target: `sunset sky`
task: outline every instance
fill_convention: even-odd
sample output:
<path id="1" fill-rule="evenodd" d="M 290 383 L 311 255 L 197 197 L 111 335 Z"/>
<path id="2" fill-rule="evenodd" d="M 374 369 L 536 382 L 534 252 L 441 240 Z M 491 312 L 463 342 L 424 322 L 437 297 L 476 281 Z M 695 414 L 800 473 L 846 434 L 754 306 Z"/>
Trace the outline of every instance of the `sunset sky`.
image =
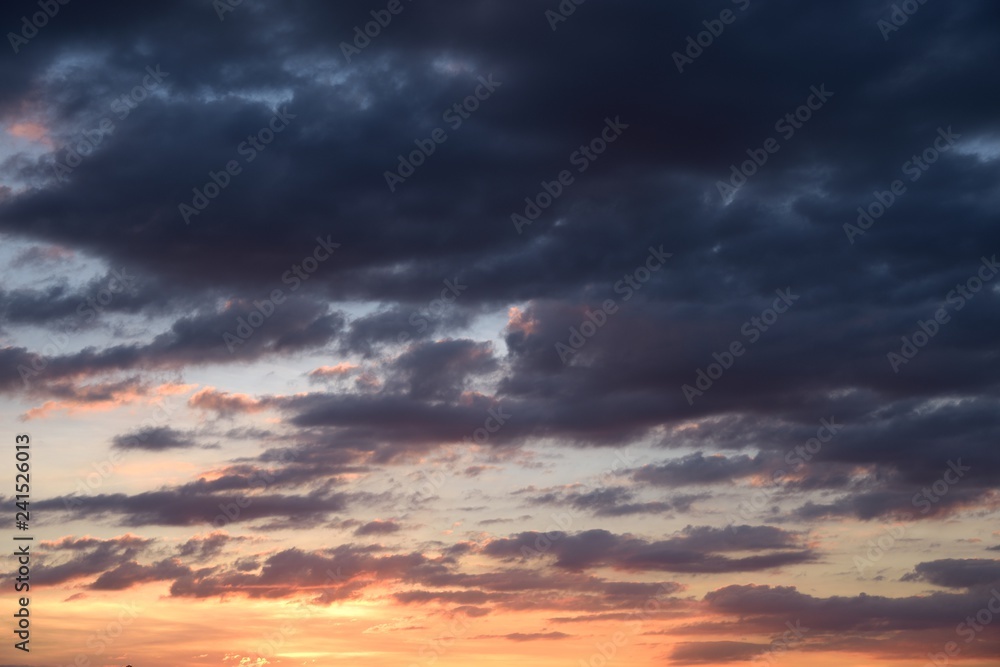
<path id="1" fill-rule="evenodd" d="M 1000 6 L 990 0 L 846 0 L 841 2 L 584 0 L 191 0 L 158 3 L 14 0 L 1 10 L 7 50 L 0 60 L 0 416 L 4 550 L 14 546 L 14 436 L 31 436 L 31 653 L 15 649 L 15 557 L 3 561 L 0 667 L 309 667 L 626 666 L 995 667 L 1000 656 L 1000 129 L 996 81 L 1000 50 Z"/>

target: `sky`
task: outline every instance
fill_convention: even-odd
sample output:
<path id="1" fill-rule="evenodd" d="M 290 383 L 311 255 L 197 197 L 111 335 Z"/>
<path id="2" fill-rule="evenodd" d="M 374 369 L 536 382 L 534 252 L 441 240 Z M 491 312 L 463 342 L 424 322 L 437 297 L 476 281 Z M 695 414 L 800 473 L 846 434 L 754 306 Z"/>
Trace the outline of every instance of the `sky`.
<path id="1" fill-rule="evenodd" d="M 3 541 L 12 554 L 30 536 L 30 592 L 16 594 L 17 556 L 4 559 L 0 667 L 263 667 L 649 666 L 988 667 L 1000 658 L 1000 344 L 1000 225 L 1000 131 L 995 80 L 1000 50 L 1000 7 L 990 0 L 618 2 L 571 0 L 192 1 L 162 3 L 15 0 L 0 15 L 7 43 L 0 61 L 0 431 L 5 453 Z M 15 528 L 15 443 L 30 438 L 30 526 Z M 16 636 L 20 595 L 30 595 L 29 645 Z"/>

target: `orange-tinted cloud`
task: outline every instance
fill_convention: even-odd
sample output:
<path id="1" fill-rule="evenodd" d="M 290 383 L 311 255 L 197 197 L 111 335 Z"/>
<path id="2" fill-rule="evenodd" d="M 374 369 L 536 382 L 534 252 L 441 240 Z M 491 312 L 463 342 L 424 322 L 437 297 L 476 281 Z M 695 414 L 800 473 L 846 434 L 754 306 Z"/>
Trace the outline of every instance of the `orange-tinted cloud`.
<path id="1" fill-rule="evenodd" d="M 191 407 L 226 415 L 255 413 L 262 411 L 267 407 L 265 403 L 246 394 L 217 391 L 214 387 L 206 387 L 190 398 L 187 404 Z"/>
<path id="2" fill-rule="evenodd" d="M 361 367 L 350 363 L 344 362 L 333 366 L 322 366 L 313 370 L 308 373 L 309 377 L 314 380 L 320 380 L 345 376 L 350 374 Z"/>
<path id="3" fill-rule="evenodd" d="M 39 123 L 31 122 L 23 122 L 21 123 L 15 123 L 8 127 L 7 132 L 12 136 L 44 144 L 50 148 L 55 147 L 45 127 Z"/>

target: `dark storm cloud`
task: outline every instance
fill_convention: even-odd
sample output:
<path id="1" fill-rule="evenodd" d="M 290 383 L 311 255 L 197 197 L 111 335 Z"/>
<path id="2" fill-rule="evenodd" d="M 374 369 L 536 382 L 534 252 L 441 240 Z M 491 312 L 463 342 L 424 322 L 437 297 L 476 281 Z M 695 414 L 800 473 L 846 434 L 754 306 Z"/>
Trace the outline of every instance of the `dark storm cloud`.
<path id="1" fill-rule="evenodd" d="M 198 537 L 192 538 L 179 547 L 178 554 L 179 557 L 188 559 L 207 560 L 222 553 L 226 546 L 234 541 L 241 541 L 247 538 L 233 537 L 223 532 L 216 532 L 204 537 Z"/>
<path id="2" fill-rule="evenodd" d="M 253 307 L 251 302 L 233 301 L 223 310 L 202 312 L 175 320 L 168 331 L 155 335 L 149 342 L 117 345 L 100 349 L 88 347 L 78 352 L 41 357 L 25 348 L 7 347 L 0 351 L 3 363 L 0 367 L 0 391 L 16 391 L 28 384 L 44 391 L 47 383 L 105 373 L 143 369 L 174 369 L 202 363 L 240 363 L 269 354 L 288 353 L 324 345 L 334 339 L 345 323 L 341 314 L 328 312 L 328 306 L 304 299 L 290 299 L 281 305 L 280 316 L 265 320 L 257 329 L 250 329 L 247 340 L 236 336 L 240 317 L 244 318 Z M 233 353 L 228 352 L 224 336 L 228 332 L 237 342 L 233 344 Z"/>
<path id="3" fill-rule="evenodd" d="M 944 559 L 917 564 L 913 572 L 903 577 L 904 581 L 925 581 L 932 584 L 949 588 L 972 588 L 1000 582 L 1000 560 L 980 559 Z"/>
<path id="4" fill-rule="evenodd" d="M 937 651 L 949 642 L 957 643 L 965 657 L 994 658 L 1000 650 L 1000 643 L 976 622 L 975 614 L 986 615 L 989 605 L 995 606 L 1000 594 L 987 587 L 956 593 L 935 593 L 894 598 L 865 594 L 820 598 L 800 592 L 793 587 L 777 586 L 736 585 L 722 588 L 706 594 L 703 601 L 706 612 L 729 619 L 690 624 L 684 627 L 684 633 L 711 633 L 776 635 L 788 628 L 801 628 L 809 651 L 864 651 L 867 655 L 896 659 L 906 655 L 914 660 L 926 660 L 929 650 Z"/>
<path id="5" fill-rule="evenodd" d="M 636 470 L 633 475 L 634 481 L 666 486 L 678 486 L 727 482 L 757 474 L 765 470 L 765 463 L 760 456 L 752 457 L 744 455 L 732 457 L 718 456 L 705 456 L 701 451 L 683 458 L 656 465 L 648 465 Z"/>
<path id="6" fill-rule="evenodd" d="M 55 542 L 42 543 L 43 552 L 42 561 L 45 566 L 40 568 L 39 580 L 47 585 L 54 585 L 96 575 L 110 571 L 123 562 L 129 562 L 146 553 L 153 546 L 154 541 L 131 535 L 125 535 L 120 537 L 104 540 L 93 538 L 77 538 L 67 537 Z M 62 552 L 67 552 L 70 556 L 65 560 Z"/>
<path id="7" fill-rule="evenodd" d="M 245 496 L 245 481 L 238 491 L 213 493 L 200 489 L 201 485 L 139 493 L 135 495 L 117 494 L 97 494 L 76 502 L 54 499 L 38 501 L 35 505 L 44 511 L 65 512 L 70 519 L 109 517 L 126 526 L 162 525 L 166 526 L 224 525 L 230 522 L 243 522 L 269 518 L 280 518 L 292 522 L 320 519 L 329 513 L 341 511 L 347 506 L 348 494 L 327 494 L 316 492 L 300 496 L 269 493 Z"/>
<path id="8" fill-rule="evenodd" d="M 364 524 L 358 527 L 353 533 L 358 536 L 379 535 L 386 535 L 395 533 L 401 530 L 401 526 L 397 523 L 393 521 L 388 521 L 376 520 Z"/>
<path id="9" fill-rule="evenodd" d="M 654 542 L 626 535 L 617 535 L 604 530 L 596 529 L 574 534 L 525 532 L 510 537 L 491 540 L 481 547 L 482 554 L 506 560 L 524 558 L 541 553 L 555 556 L 555 566 L 573 571 L 603 567 L 632 571 L 660 571 L 694 573 L 715 573 L 764 570 L 815 560 L 816 555 L 808 549 L 803 548 L 799 537 L 780 529 L 763 526 L 739 526 L 732 529 L 720 529 L 708 527 L 689 527 L 674 537 Z M 759 555 L 731 558 L 720 554 L 741 551 L 766 551 Z"/>
<path id="10" fill-rule="evenodd" d="M 121 267 L 89 281 L 86 285 L 73 292 L 65 283 L 59 283 L 40 289 L 21 289 L 9 291 L 0 291 L 0 313 L 7 324 L 30 324 L 43 325 L 50 322 L 61 322 L 60 330 L 74 332 L 88 327 L 106 313 L 136 313 L 149 304 L 159 301 L 162 306 L 163 285 L 141 284 L 136 275 Z M 20 258 L 11 266 L 16 269 Z M 49 270 L 59 269 L 58 265 Z"/>
<path id="11" fill-rule="evenodd" d="M 681 665 L 716 664 L 720 662 L 748 661 L 769 651 L 769 646 L 747 642 L 723 641 L 713 641 L 711 642 L 687 642 L 676 644 L 670 655 L 671 663 Z"/>
<path id="12" fill-rule="evenodd" d="M 804 441 L 814 420 L 834 414 L 854 428 L 816 460 L 897 468 L 886 493 L 807 512 L 875 517 L 903 503 L 909 484 L 927 484 L 956 452 L 979 464 L 942 508 L 980 502 L 997 480 L 996 415 L 995 293 L 986 288 L 964 306 L 916 358 L 893 374 L 884 356 L 933 314 L 951 289 L 1000 249 L 1000 235 L 988 203 L 1000 166 L 987 149 L 1000 130 L 985 82 L 1000 48 L 997 7 L 984 0 L 929 4 L 886 42 L 875 25 L 883 11 L 859 0 L 832 7 L 787 1 L 752 6 L 681 75 L 669 54 L 701 27 L 702 10 L 635 1 L 583 7 L 554 33 L 535 6 L 479 0 L 411 7 L 349 64 L 338 46 L 371 8 L 363 3 L 256 3 L 217 21 L 210 7 L 194 2 L 149 9 L 111 2 L 83 11 L 70 6 L 1 71 L 6 93 L 0 111 L 7 122 L 35 120 L 33 104 L 46 106 L 45 125 L 58 150 L 40 160 L 11 158 L 2 165 L 6 177 L 34 186 L 0 199 L 0 229 L 101 257 L 112 266 L 142 267 L 139 291 L 112 303 L 113 313 L 173 313 L 174 324 L 148 344 L 122 345 L 53 357 L 45 374 L 54 380 L 104 372 L 256 359 L 338 343 L 342 350 L 371 357 L 405 333 L 407 344 L 453 334 L 480 313 L 524 302 L 523 323 L 507 330 L 508 370 L 495 398 L 519 412 L 491 441 L 493 445 L 546 436 L 588 444 L 618 444 L 702 417 L 719 420 L 663 444 L 697 437 L 741 449 L 754 442 L 779 454 Z M 466 438 L 483 420 L 470 409 L 331 395 L 288 401 L 292 425 L 336 428 L 346 446 L 402 452 Z M 220 336 L 283 280 L 286 271 L 309 254 L 320 236 L 343 246 L 301 284 L 301 291 L 231 356 Z M 502 84 L 394 194 L 382 174 L 442 121 L 440 112 L 473 92 L 479 76 L 493 75 Z M 618 116 L 629 128 L 531 225 L 517 235 L 509 216 L 569 164 L 570 155 Z M 962 135 L 864 235 L 849 242 L 841 226 L 900 174 L 901 164 L 933 142 L 940 126 Z M 715 183 L 777 131 L 775 122 L 804 102 L 815 85 L 834 94 L 723 207 Z M 789 288 L 799 299 L 691 406 L 679 390 L 735 340 L 749 342 L 740 327 L 773 303 L 775 290 Z M 176 209 L 231 159 L 243 160 L 236 148 L 282 109 L 295 117 L 187 226 Z M 413 397 L 453 399 L 473 369 L 435 368 L 429 349 L 400 359 L 399 377 Z M 748 475 L 754 466 L 740 453 L 724 463 L 709 456 L 643 468 L 642 481 L 719 483 Z M 47 322 L 70 316 L 87 290 L 6 291 L 0 300 L 11 322 Z M 621 307 L 567 366 L 553 347 L 607 297 Z M 115 130 L 60 183 L 51 172 L 67 146 L 107 115 Z M 148 98 L 120 119 L 109 105 L 140 82 L 148 65 L 168 73 Z M 674 256 L 637 291 L 614 288 L 661 245 Z M 18 368 L 37 351 L 12 346 L 0 351 L 0 389 L 19 390 Z M 330 299 L 367 299 L 379 309 L 349 322 L 326 309 Z M 430 307 L 447 280 L 469 286 L 437 317 Z M 223 312 L 210 305 L 221 294 L 234 301 Z M 188 48 L 175 48 L 181 25 Z M 745 416 L 749 431 L 728 427 Z"/>
<path id="13" fill-rule="evenodd" d="M 482 635 L 475 637 L 476 639 L 483 638 L 502 638 L 517 642 L 564 639 L 572 636 L 565 633 L 555 631 L 544 633 L 511 633 L 504 635 Z"/>
<path id="14" fill-rule="evenodd" d="M 415 309 L 411 310 L 396 307 L 360 317 L 352 321 L 341 343 L 344 351 L 360 354 L 365 357 L 373 356 L 377 347 L 389 344 L 399 344 L 427 339 L 439 332 L 467 326 L 473 320 L 473 313 L 459 308 L 453 308 L 445 311 L 439 318 Z"/>
<path id="15" fill-rule="evenodd" d="M 170 427 L 162 426 L 160 427 L 147 427 L 134 432 L 115 436 L 113 440 L 113 446 L 118 449 L 131 450 L 160 451 L 197 447 L 198 445 L 192 438 L 192 434 L 186 433 Z"/>
<path id="16" fill-rule="evenodd" d="M 413 581 L 445 569 L 448 565 L 416 553 L 405 554 L 375 555 L 365 548 L 354 545 L 344 545 L 321 553 L 311 553 L 296 549 L 288 549 L 271 555 L 265 559 L 259 572 L 241 572 L 233 570 L 206 571 L 177 579 L 171 586 L 171 595 L 179 597 L 212 597 L 235 593 L 257 598 L 275 598 L 288 597 L 303 590 L 319 597 L 325 604 L 352 597 L 360 590 L 373 583 L 372 579 Z"/>
<path id="17" fill-rule="evenodd" d="M 393 380 L 405 387 L 410 397 L 431 400 L 454 400 L 462 393 L 470 377 L 489 373 L 498 369 L 499 365 L 489 343 L 480 343 L 470 340 L 446 340 L 415 344 L 393 362 L 392 366 L 395 376 Z"/>
<path id="18" fill-rule="evenodd" d="M 173 579 L 189 575 L 191 570 L 173 559 L 167 559 L 148 565 L 142 565 L 134 561 L 122 563 L 103 573 L 88 587 L 94 590 L 116 591 L 123 590 L 144 583 Z"/>
<path id="19" fill-rule="evenodd" d="M 8 155 L 0 163 L 0 230 L 131 268 L 141 279 L 107 306 L 107 327 L 125 315 L 167 320 L 143 340 L 48 354 L 32 391 L 69 401 L 98 403 L 144 387 L 139 379 L 92 377 L 255 361 L 325 348 L 389 363 L 363 376 L 357 392 L 248 397 L 231 387 L 200 391 L 189 407 L 229 418 L 276 409 L 294 438 L 295 462 L 266 470 L 281 484 L 305 486 L 358 470 L 366 453 L 375 464 L 468 439 L 496 409 L 512 415 L 488 444 L 514 448 L 537 438 L 580 446 L 623 444 L 654 435 L 662 446 L 699 453 L 661 460 L 625 473 L 638 484 L 662 487 L 733 484 L 782 469 L 781 499 L 794 499 L 795 518 L 939 518 L 969 509 L 996 509 L 1000 479 L 996 280 L 958 307 L 947 296 L 1000 250 L 995 201 L 1000 127 L 991 82 L 1000 52 L 1000 8 L 987 0 L 928 3 L 887 41 L 875 26 L 891 3 L 755 3 L 681 75 L 670 56 L 707 16 L 704 8 L 631 0 L 583 5 L 553 33 L 535 3 L 455 0 L 413 5 L 349 64 L 338 47 L 371 9 L 367 2 L 245 2 L 220 23 L 209 2 L 68 4 L 18 55 L 0 60 L 0 122 L 39 122 L 57 149 L 41 158 Z M 156 580 L 172 581 L 173 595 L 282 597 L 327 586 L 323 602 L 354 596 L 369 583 L 362 577 L 328 583 L 328 571 L 356 572 L 437 590 L 399 592 L 415 602 L 605 610 L 599 583 L 510 570 L 473 578 L 420 554 L 377 555 L 359 548 L 312 554 L 295 549 L 197 572 L 128 543 L 66 543 L 80 556 L 44 568 L 53 583 L 100 575 L 91 587 L 112 591 Z M 690 528 L 659 541 L 598 530 L 558 535 L 544 553 L 556 576 L 609 567 L 622 571 L 717 573 L 759 571 L 817 560 L 801 536 L 772 527 Z M 765 633 L 798 616 L 818 632 L 945 631 L 987 601 L 976 590 L 894 599 L 865 595 L 820 599 L 785 587 L 736 586 L 706 595 L 706 609 L 742 619 L 731 628 Z M 178 526 L 209 523 L 241 494 L 279 449 L 189 485 L 134 495 L 96 495 L 65 516 Z M 25 335 L 0 350 L 0 392 L 19 393 L 44 344 L 28 326 L 58 332 L 110 278 L 101 272 L 77 289 L 64 284 L 0 290 L 3 327 Z M 442 122 L 441 113 L 490 75 L 502 84 L 393 194 L 382 174 Z M 777 132 L 774 122 L 805 101 L 814 85 L 834 94 L 724 206 L 715 184 Z M 256 494 L 237 520 L 325 521 L 351 504 L 348 493 Z M 604 517 L 666 512 L 679 500 L 647 500 L 630 487 L 536 497 Z M 997 581 L 994 561 L 948 559 L 919 564 L 907 579 L 950 588 L 978 588 Z M 762 651 L 752 642 L 680 643 L 670 658 L 681 663 L 746 660 Z M 302 287 L 231 353 L 222 339 L 275 288 Z M 574 170 L 574 183 L 518 235 L 509 219 L 564 168 Z M 915 358 L 894 371 L 886 359 L 944 304 L 951 318 Z M 61 182 L 52 168 L 102 117 L 114 118 L 114 131 Z M 187 225 L 177 209 L 234 158 L 243 170 Z M 908 190 L 862 235 L 849 240 L 843 229 L 898 177 Z M 584 173 L 576 172 L 569 155 L 600 133 L 609 117 L 629 127 Z M 565 364 L 556 351 L 606 298 L 618 309 Z M 470 338 L 469 324 L 514 305 L 502 352 Z M 110 105 L 139 82 L 149 65 L 168 73 L 150 97 L 120 119 Z M 681 391 L 736 341 L 747 351 L 690 403 Z M 962 136 L 913 181 L 900 168 L 934 141 L 940 127 Z M 482 544 L 486 556 L 516 561 L 544 535 L 528 532 Z M 279 113 L 290 118 L 287 127 L 248 163 L 237 147 Z M 283 277 L 315 248 L 319 237 L 343 246 L 299 284 Z M 673 256 L 639 288 L 622 283 L 660 246 Z M 846 428 L 808 458 L 792 454 L 833 417 Z M 771 326 L 746 328 L 773 304 L 778 288 L 796 294 L 792 307 Z M 433 306 L 447 280 L 469 286 L 438 314 Z M 216 541 L 182 548 L 183 556 L 210 559 L 223 547 Z M 164 428 L 150 449 L 184 445 L 183 434 Z M 331 305 L 344 300 L 375 307 L 352 319 Z M 17 26 L 24 8 L 5 6 L 0 25 Z M 12 269 L 49 259 L 37 252 L 17 256 Z M 969 468 L 953 483 L 944 476 L 959 459 Z M 617 590 L 619 607 L 648 591 Z M 61 500 L 36 503 L 45 512 L 66 512 Z M 836 651 L 864 647 L 848 636 Z"/>
<path id="20" fill-rule="evenodd" d="M 633 514 L 661 514 L 673 509 L 672 503 L 661 501 L 635 502 L 636 494 L 633 490 L 620 487 L 609 487 L 589 491 L 551 492 L 529 498 L 531 503 L 541 503 L 561 505 L 569 504 L 575 509 L 591 512 L 596 516 L 621 516 Z"/>

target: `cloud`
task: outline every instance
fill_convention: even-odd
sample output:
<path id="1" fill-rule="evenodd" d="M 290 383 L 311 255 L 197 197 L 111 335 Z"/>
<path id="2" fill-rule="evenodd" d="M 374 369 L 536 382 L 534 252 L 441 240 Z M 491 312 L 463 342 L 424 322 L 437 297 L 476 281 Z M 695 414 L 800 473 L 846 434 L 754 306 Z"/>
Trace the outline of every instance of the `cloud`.
<path id="1" fill-rule="evenodd" d="M 747 642 L 725 641 L 712 641 L 710 642 L 685 642 L 675 645 L 670 655 L 671 663 L 682 665 L 715 664 L 726 662 L 748 661 L 769 651 L 769 646 Z"/>
<path id="2" fill-rule="evenodd" d="M 505 560 L 524 559 L 542 554 L 555 557 L 555 566 L 575 571 L 604 567 L 628 571 L 660 571 L 694 573 L 716 573 L 765 570 L 813 561 L 817 556 L 803 546 L 797 535 L 772 527 L 735 526 L 730 529 L 706 527 L 689 527 L 667 539 L 653 542 L 627 535 L 617 535 L 605 530 L 595 529 L 574 534 L 525 532 L 510 537 L 490 540 L 479 548 L 484 555 Z M 730 559 L 720 554 L 743 551 L 761 551 L 767 553 Z"/>
<path id="3" fill-rule="evenodd" d="M 237 414 L 257 413 L 267 408 L 266 403 L 244 394 L 234 394 L 226 392 L 221 392 L 212 387 L 206 387 L 198 392 L 189 399 L 188 405 L 193 408 L 215 412 L 223 416 L 231 416 Z"/>
<path id="4" fill-rule="evenodd" d="M 511 633 L 504 635 L 483 635 L 476 638 L 502 638 L 517 642 L 525 642 L 545 640 L 555 640 L 568 638 L 572 635 L 556 631 L 544 633 Z"/>
<path id="5" fill-rule="evenodd" d="M 656 465 L 647 465 L 634 471 L 633 477 L 636 481 L 671 487 L 679 486 L 724 483 L 758 474 L 766 469 L 766 464 L 761 456 L 753 457 L 745 455 L 730 457 L 719 455 L 705 456 L 701 451 L 681 458 Z"/>
<path id="6" fill-rule="evenodd" d="M 933 561 L 920 563 L 914 567 L 914 571 L 903 578 L 904 581 L 924 581 L 948 588 L 971 588 L 988 585 L 1000 582 L 1000 560 L 980 559 L 942 559 Z"/>
<path id="7" fill-rule="evenodd" d="M 386 535 L 395 533 L 401 530 L 401 526 L 397 523 L 393 521 L 388 521 L 376 520 L 364 524 L 358 527 L 353 533 L 358 536 L 377 535 Z"/>
<path id="8" fill-rule="evenodd" d="M 173 449 L 181 449 L 197 447 L 199 445 L 192 439 L 192 435 L 167 426 L 147 427 L 125 434 L 113 437 L 113 445 L 115 449 L 130 450 L 161 451 Z"/>

